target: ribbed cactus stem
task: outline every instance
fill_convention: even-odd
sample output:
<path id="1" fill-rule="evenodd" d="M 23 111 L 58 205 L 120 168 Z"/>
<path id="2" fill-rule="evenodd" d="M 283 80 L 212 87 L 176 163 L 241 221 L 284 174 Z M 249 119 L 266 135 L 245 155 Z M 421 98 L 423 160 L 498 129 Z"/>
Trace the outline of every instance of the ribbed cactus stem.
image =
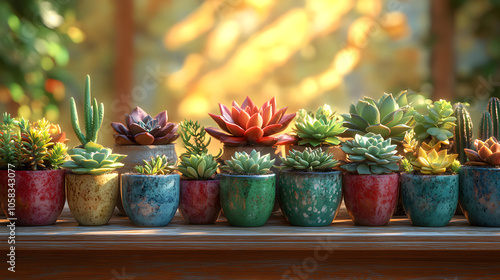
<path id="1" fill-rule="evenodd" d="M 467 157 L 464 150 L 465 148 L 472 149 L 473 133 L 473 124 L 471 120 L 469 112 L 466 109 L 465 105 L 461 103 L 456 103 L 454 110 L 454 116 L 456 117 L 455 136 L 455 153 L 459 155 L 458 157 L 459 161 L 463 164 L 467 161 Z"/>
<path id="2" fill-rule="evenodd" d="M 479 135 L 481 140 L 485 141 L 492 136 L 493 136 L 493 126 L 492 119 L 490 114 L 488 111 L 484 112 L 480 120 L 480 122 Z"/>
<path id="3" fill-rule="evenodd" d="M 88 74 L 86 78 L 85 89 L 84 104 L 85 128 L 85 132 L 87 136 L 86 138 L 87 142 L 91 140 L 92 132 L 93 134 L 92 128 L 93 130 L 92 123 L 93 115 L 91 101 L 90 77 Z"/>
<path id="4" fill-rule="evenodd" d="M 81 143 L 84 144 L 87 142 L 84 135 L 83 134 L 79 125 L 78 113 L 77 110 L 75 101 L 73 97 L 70 100 L 71 120 L 72 126 L 75 133 L 75 134 Z"/>
<path id="5" fill-rule="evenodd" d="M 493 136 L 498 139 L 500 139 L 500 118 L 499 120 L 500 112 L 500 100 L 495 97 L 491 97 L 488 103 L 487 110 L 490 114 L 491 115 Z"/>

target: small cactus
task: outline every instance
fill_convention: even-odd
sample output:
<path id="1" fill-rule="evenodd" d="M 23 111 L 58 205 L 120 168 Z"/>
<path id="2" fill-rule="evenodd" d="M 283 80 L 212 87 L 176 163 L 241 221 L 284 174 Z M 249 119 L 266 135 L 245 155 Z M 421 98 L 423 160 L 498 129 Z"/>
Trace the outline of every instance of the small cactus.
<path id="1" fill-rule="evenodd" d="M 485 141 L 491 137 L 493 137 L 493 126 L 492 119 L 490 114 L 487 110 L 486 112 L 484 112 L 480 120 L 479 136 L 482 141 Z"/>
<path id="2" fill-rule="evenodd" d="M 500 100 L 495 97 L 491 97 L 489 101 L 487 107 L 487 111 L 490 113 L 492 122 L 492 129 L 493 135 L 490 135 L 498 139 L 500 139 L 500 118 L 499 120 L 500 114 Z"/>
<path id="3" fill-rule="evenodd" d="M 457 119 L 456 122 L 454 140 L 454 149 L 455 147 L 454 153 L 459 154 L 458 159 L 462 164 L 466 162 L 467 158 L 464 149 L 466 148 L 470 149 L 472 147 L 473 135 L 473 126 L 470 115 L 466 108 L 466 104 L 458 103 L 454 107 L 454 115 Z"/>

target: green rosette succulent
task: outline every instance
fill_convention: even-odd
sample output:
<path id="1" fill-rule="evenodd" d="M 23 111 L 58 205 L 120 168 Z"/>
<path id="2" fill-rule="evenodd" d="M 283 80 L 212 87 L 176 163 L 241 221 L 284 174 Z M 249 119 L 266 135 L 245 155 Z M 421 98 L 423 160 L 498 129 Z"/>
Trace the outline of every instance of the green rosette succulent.
<path id="1" fill-rule="evenodd" d="M 226 160 L 225 163 L 226 165 L 221 166 L 221 170 L 225 171 L 231 174 L 242 175 L 263 175 L 269 173 L 270 168 L 272 167 L 275 161 L 274 159 L 270 160 L 270 155 L 268 154 L 261 156 L 259 151 L 258 153 L 254 148 L 250 154 L 243 152 L 236 152 L 234 156 L 232 156 L 230 160 Z"/>
<path id="2" fill-rule="evenodd" d="M 158 155 L 155 157 L 151 157 L 150 161 L 143 160 L 145 165 L 141 166 L 139 165 L 134 167 L 137 172 L 141 174 L 148 175 L 164 175 L 171 174 L 175 169 L 175 163 L 173 163 L 169 162 L 167 157 L 164 155 Z"/>
<path id="3" fill-rule="evenodd" d="M 343 119 L 336 116 L 332 111 L 329 105 L 325 104 L 317 109 L 316 113 L 308 112 L 303 109 L 299 110 L 297 119 L 294 130 L 298 139 L 298 145 L 309 145 L 315 147 L 322 145 L 336 145 L 340 144 L 340 140 L 337 136 L 343 133 L 347 128 L 343 127 Z"/>
<path id="4" fill-rule="evenodd" d="M 116 154 L 112 154 L 112 150 L 90 141 L 85 144 L 84 148 L 74 148 L 69 150 L 68 153 L 71 159 L 60 166 L 70 169 L 74 174 L 83 174 L 98 175 L 114 171 L 117 168 L 123 167 L 125 164 L 118 162 L 126 157 L 126 155 Z"/>
<path id="5" fill-rule="evenodd" d="M 432 105 L 428 105 L 427 109 L 428 113 L 426 114 L 416 113 L 415 118 L 416 124 L 414 130 L 417 140 L 422 141 L 428 140 L 430 138 L 436 142 L 440 141 L 446 144 L 449 144 L 448 139 L 453 137 L 453 132 L 455 125 L 456 118 L 454 116 L 454 112 L 451 103 L 445 100 L 438 100 Z"/>
<path id="6" fill-rule="evenodd" d="M 346 141 L 343 143 L 341 148 L 348 156 L 350 162 L 341 166 L 344 169 L 348 172 L 363 174 L 388 174 L 399 170 L 398 162 L 402 157 L 396 155 L 396 145 L 391 144 L 391 138 L 385 140 L 382 136 L 378 134 L 368 133 L 363 136 L 361 135 L 356 135 L 354 139 Z"/>
<path id="7" fill-rule="evenodd" d="M 326 152 L 321 151 L 321 149 L 315 149 L 307 148 L 302 152 L 295 150 L 290 151 L 289 155 L 285 157 L 280 157 L 282 161 L 281 169 L 288 169 L 300 171 L 331 171 L 334 166 L 339 162 L 335 158 L 334 160 L 333 155 Z"/>
<path id="8" fill-rule="evenodd" d="M 206 154 L 197 155 L 191 154 L 193 155 L 182 157 L 181 161 L 178 167 L 179 172 L 181 172 L 184 177 L 188 179 L 199 180 L 206 180 L 212 178 L 216 173 L 218 166 L 216 159 L 212 155 Z"/>

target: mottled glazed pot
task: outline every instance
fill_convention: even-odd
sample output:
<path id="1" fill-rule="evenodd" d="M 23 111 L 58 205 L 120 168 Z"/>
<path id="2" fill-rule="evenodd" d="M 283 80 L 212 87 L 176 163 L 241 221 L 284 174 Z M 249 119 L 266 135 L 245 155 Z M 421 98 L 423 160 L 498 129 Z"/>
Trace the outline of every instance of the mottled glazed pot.
<path id="1" fill-rule="evenodd" d="M 251 227 L 261 226 L 265 224 L 271 215 L 275 200 L 275 187 L 276 183 L 275 174 L 261 175 L 234 175 L 222 174 L 220 178 L 221 205 L 226 217 L 230 224 L 234 226 Z"/>
<path id="2" fill-rule="evenodd" d="M 343 186 L 344 200 L 348 213 L 356 225 L 371 226 L 380 226 L 385 225 L 390 221 L 398 201 L 399 191 L 399 173 L 379 175 L 362 175 L 343 173 Z"/>
<path id="3" fill-rule="evenodd" d="M 65 170 L 24 171 L 15 170 L 11 172 L 10 178 L 8 170 L 0 170 L 0 199 L 3 211 L 6 217 L 13 217 L 17 218 L 16 225 L 25 226 L 38 226 L 51 225 L 56 222 L 64 207 L 65 201 L 65 182 L 64 178 L 65 174 Z M 13 183 L 15 191 L 15 201 L 9 200 L 9 185 Z M 15 210 L 15 215 L 11 216 L 8 210 L 10 204 Z"/>
<path id="4" fill-rule="evenodd" d="M 460 182 L 459 201 L 465 216 L 471 225 L 477 226 L 500 227 L 500 168 L 462 166 L 460 174 Z"/>
<path id="5" fill-rule="evenodd" d="M 220 180 L 180 180 L 180 196 L 179 211 L 186 223 L 193 224 L 211 224 L 215 223 L 219 216 L 221 211 L 220 198 Z"/>
<path id="6" fill-rule="evenodd" d="M 159 145 L 117 145 L 115 144 L 113 148 L 113 153 L 120 154 L 124 154 L 128 156 L 121 161 L 125 166 L 116 170 L 121 174 L 126 173 L 135 173 L 135 166 L 140 165 L 144 165 L 144 160 L 149 161 L 151 157 L 155 157 L 158 155 L 164 155 L 170 160 L 175 160 L 177 163 L 177 156 L 175 148 L 175 144 Z M 119 188 L 118 192 L 118 196 L 117 207 L 121 215 L 127 216 L 124 210 Z"/>
<path id="7" fill-rule="evenodd" d="M 173 218 L 179 205 L 180 189 L 180 177 L 178 174 L 160 175 L 124 174 L 122 174 L 122 197 L 124 209 L 127 215 L 134 224 L 140 226 L 167 226 Z"/>
<path id="8" fill-rule="evenodd" d="M 279 198 L 281 210 L 286 218 L 292 225 L 301 226 L 326 226 L 331 224 L 335 217 L 341 204 L 342 198 L 342 174 L 340 171 L 326 172 L 300 172 L 284 171 L 280 174 L 279 183 Z"/>
<path id="9" fill-rule="evenodd" d="M 113 213 L 117 200 L 119 184 L 119 176 L 118 172 L 112 172 L 99 175 L 80 175 L 69 173 L 66 176 L 67 198 L 69 207 L 74 218 L 80 225 L 91 226 L 104 225 L 109 221 Z"/>
<path id="10" fill-rule="evenodd" d="M 458 174 L 452 175 L 419 175 L 403 173 L 401 176 L 401 196 L 404 209 L 413 225 L 420 226 L 435 227 L 446 226 L 452 219 L 457 207 L 459 190 L 459 179 Z"/>

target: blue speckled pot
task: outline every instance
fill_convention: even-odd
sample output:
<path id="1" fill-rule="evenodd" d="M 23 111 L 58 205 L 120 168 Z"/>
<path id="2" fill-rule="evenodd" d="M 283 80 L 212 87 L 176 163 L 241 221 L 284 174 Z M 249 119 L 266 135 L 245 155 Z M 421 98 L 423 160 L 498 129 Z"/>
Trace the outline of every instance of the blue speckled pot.
<path id="1" fill-rule="evenodd" d="M 303 226 L 326 226 L 331 224 L 338 212 L 342 199 L 342 172 L 338 171 L 328 172 L 301 172 L 283 171 L 279 178 L 279 198 L 281 210 L 287 219 L 292 225 Z"/>
<path id="2" fill-rule="evenodd" d="M 500 227 L 500 169 L 498 168 L 463 166 L 460 173 L 460 185 L 459 200 L 464 214 L 471 225 L 479 226 Z"/>
<path id="3" fill-rule="evenodd" d="M 413 225 L 420 226 L 435 227 L 446 226 L 453 217 L 457 207 L 459 191 L 459 178 L 458 174 L 452 175 L 418 175 L 403 173 L 401 176 L 401 193 L 402 203 L 405 211 Z"/>
<path id="4" fill-rule="evenodd" d="M 121 192 L 124 209 L 127 215 L 134 224 L 140 226 L 166 226 L 173 218 L 178 208 L 180 197 L 180 177 L 178 174 L 164 175 L 158 175 L 122 174 L 122 181 Z"/>

